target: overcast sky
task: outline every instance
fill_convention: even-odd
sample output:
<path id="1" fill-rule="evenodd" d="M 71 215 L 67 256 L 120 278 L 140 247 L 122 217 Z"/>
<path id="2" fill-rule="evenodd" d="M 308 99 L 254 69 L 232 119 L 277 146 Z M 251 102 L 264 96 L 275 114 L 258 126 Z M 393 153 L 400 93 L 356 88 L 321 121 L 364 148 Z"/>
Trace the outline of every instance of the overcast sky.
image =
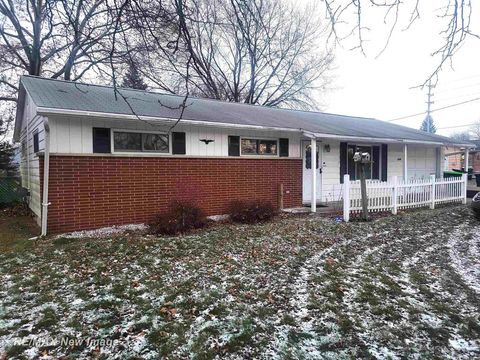
<path id="1" fill-rule="evenodd" d="M 356 39 L 349 39 L 342 48 L 337 46 L 333 85 L 336 89 L 322 97 L 323 111 L 348 115 L 372 117 L 382 120 L 386 120 L 426 111 L 426 97 L 427 89 L 412 88 L 424 82 L 439 60 L 430 54 L 443 43 L 439 33 L 445 25 L 445 20 L 439 18 L 440 13 L 439 6 L 447 1 L 421 1 L 421 17 L 409 30 L 401 31 L 408 21 L 409 13 L 405 7 L 398 29 L 393 35 L 385 52 L 376 59 L 376 56 L 383 47 L 388 29 L 381 25 L 382 15 L 372 10 L 364 9 L 364 21 L 373 28 L 365 37 L 370 40 L 367 45 L 367 57 L 354 50 L 348 50 Z M 475 98 L 480 96 L 480 41 L 472 38 L 467 40 L 453 59 L 453 69 L 446 65 L 440 75 L 438 85 L 433 91 L 435 104 L 431 105 L 433 109 Z M 480 119 L 480 101 L 432 113 L 439 134 L 445 135 L 467 129 L 467 127 L 443 129 L 441 128 L 469 124 Z M 394 122 L 398 124 L 418 128 L 425 115 Z M 480 5 L 472 15 L 473 30 L 480 30 Z M 318 45 L 323 47 L 324 41 L 320 40 Z"/>

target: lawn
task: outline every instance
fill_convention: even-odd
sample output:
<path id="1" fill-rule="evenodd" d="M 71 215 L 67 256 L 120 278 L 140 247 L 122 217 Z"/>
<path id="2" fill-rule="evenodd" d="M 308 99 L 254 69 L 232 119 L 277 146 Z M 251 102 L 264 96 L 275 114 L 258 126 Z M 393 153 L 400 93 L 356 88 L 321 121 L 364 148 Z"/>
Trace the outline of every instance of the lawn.
<path id="1" fill-rule="evenodd" d="M 18 251 L 32 246 L 33 242 L 27 239 L 40 235 L 40 229 L 31 216 L 24 214 L 25 211 L 17 208 L 16 210 L 6 209 L 0 209 L 0 253 L 13 250 Z"/>
<path id="2" fill-rule="evenodd" d="M 137 232 L 123 233 L 99 238 L 58 238 L 39 241 L 26 249 L 17 249 L 0 254 L 0 358 L 45 356 L 73 358 L 167 358 L 171 359 L 248 358 L 282 359 L 355 358 L 479 358 L 480 352 L 480 224 L 463 205 L 439 209 L 415 211 L 366 223 L 341 223 L 313 216 L 283 217 L 270 223 L 256 226 L 220 225 L 186 236 L 176 237 L 154 237 Z"/>

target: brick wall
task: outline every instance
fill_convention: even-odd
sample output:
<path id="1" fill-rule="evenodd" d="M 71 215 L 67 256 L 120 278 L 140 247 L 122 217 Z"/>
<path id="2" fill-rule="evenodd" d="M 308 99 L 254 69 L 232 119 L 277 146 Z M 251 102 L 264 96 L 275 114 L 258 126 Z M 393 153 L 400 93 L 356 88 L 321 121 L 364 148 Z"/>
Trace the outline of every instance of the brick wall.
<path id="1" fill-rule="evenodd" d="M 462 169 L 464 166 L 464 160 L 462 160 L 462 158 L 463 154 L 456 154 L 447 157 L 450 171 L 452 169 Z M 471 152 L 469 156 L 469 167 L 473 167 L 473 172 L 476 173 L 480 173 L 480 151 L 474 151 L 476 152 Z M 461 149 L 457 148 L 455 148 L 453 152 L 458 151 L 462 151 Z"/>
<path id="2" fill-rule="evenodd" d="M 284 184 L 284 207 L 302 206 L 302 163 L 300 159 L 189 158 L 74 156 L 56 156 L 52 154 L 50 160 L 49 199 L 48 232 L 62 232 L 85 229 L 90 229 L 117 224 L 142 223 L 150 221 L 154 216 L 165 211 L 171 201 L 175 199 L 192 199 L 198 202 L 208 215 L 225 214 L 230 201 L 234 199 L 264 199 L 278 205 L 280 183 Z M 40 167 L 43 171 L 43 157 Z"/>

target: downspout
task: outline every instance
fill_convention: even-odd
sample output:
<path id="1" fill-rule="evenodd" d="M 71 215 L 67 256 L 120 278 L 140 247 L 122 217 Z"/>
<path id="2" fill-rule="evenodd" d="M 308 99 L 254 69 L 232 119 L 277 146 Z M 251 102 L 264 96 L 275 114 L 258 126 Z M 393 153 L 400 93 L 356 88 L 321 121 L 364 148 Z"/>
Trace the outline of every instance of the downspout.
<path id="1" fill-rule="evenodd" d="M 26 158 L 27 166 L 27 188 L 30 193 L 31 188 L 30 185 L 31 180 L 30 179 L 30 160 L 29 141 L 29 134 L 30 136 L 29 125 L 30 121 L 27 121 L 26 128 L 26 152 L 27 160 Z"/>
<path id="2" fill-rule="evenodd" d="M 44 120 L 45 140 L 44 159 L 43 184 L 42 208 L 41 221 L 41 236 L 47 236 L 47 229 L 48 207 L 50 204 L 48 201 L 48 196 L 49 174 L 49 164 L 50 142 L 50 129 L 47 117 Z"/>

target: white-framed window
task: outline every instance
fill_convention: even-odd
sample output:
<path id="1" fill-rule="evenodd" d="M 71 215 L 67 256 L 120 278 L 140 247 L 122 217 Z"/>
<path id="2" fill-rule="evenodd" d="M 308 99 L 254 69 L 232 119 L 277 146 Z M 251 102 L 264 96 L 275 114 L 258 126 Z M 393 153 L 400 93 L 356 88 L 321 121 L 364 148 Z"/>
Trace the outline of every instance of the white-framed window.
<path id="1" fill-rule="evenodd" d="M 272 139 L 250 138 L 243 138 L 242 136 L 240 143 L 241 151 L 241 155 L 250 155 L 273 156 L 278 156 L 278 139 Z"/>
<path id="2" fill-rule="evenodd" d="M 113 152 L 138 152 L 161 153 L 170 154 L 170 142 L 169 135 L 165 133 L 157 133 L 141 131 L 123 130 L 113 130 L 112 143 Z"/>

